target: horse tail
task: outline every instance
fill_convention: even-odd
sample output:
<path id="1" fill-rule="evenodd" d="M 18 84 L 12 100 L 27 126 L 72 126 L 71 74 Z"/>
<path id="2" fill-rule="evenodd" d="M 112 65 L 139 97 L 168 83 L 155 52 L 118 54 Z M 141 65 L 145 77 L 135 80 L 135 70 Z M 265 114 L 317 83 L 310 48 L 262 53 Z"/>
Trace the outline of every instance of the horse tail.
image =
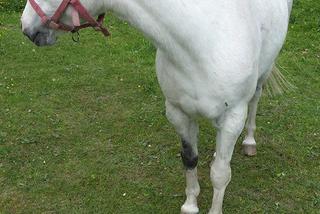
<path id="1" fill-rule="evenodd" d="M 268 94 L 268 95 L 273 96 L 285 93 L 286 92 L 294 90 L 296 88 L 284 75 L 276 65 L 274 65 L 272 70 L 269 76 L 265 85 L 265 88 Z"/>

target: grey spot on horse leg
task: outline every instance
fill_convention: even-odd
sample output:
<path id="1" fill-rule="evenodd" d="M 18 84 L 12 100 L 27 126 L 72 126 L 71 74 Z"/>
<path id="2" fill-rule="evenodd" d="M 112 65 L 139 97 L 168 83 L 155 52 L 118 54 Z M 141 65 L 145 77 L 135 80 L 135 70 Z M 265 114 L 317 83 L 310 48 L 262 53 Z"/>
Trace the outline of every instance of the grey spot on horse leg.
<path id="1" fill-rule="evenodd" d="M 194 152 L 191 145 L 186 141 L 183 138 L 182 140 L 182 149 L 181 153 L 182 161 L 186 169 L 191 170 L 195 168 L 197 166 L 198 162 L 198 157 Z"/>

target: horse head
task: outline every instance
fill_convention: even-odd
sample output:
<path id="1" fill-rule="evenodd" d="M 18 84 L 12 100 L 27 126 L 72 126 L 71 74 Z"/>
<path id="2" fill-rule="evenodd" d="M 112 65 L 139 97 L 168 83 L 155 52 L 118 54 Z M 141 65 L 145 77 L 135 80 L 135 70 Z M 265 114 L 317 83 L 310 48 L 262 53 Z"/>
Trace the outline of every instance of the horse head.
<path id="1" fill-rule="evenodd" d="M 51 0 L 47 1 L 41 0 L 28 0 L 21 18 L 21 25 L 23 33 L 34 43 L 38 46 L 44 46 L 56 44 L 57 36 L 63 32 L 76 32 L 81 29 L 87 27 L 93 27 L 97 30 L 100 30 L 106 37 L 109 33 L 102 25 L 105 10 L 103 2 L 98 0 L 94 1 L 83 1 L 80 4 L 80 0 Z M 80 25 L 80 18 L 87 23 Z M 98 21 L 91 17 L 96 16 L 99 15 Z"/>

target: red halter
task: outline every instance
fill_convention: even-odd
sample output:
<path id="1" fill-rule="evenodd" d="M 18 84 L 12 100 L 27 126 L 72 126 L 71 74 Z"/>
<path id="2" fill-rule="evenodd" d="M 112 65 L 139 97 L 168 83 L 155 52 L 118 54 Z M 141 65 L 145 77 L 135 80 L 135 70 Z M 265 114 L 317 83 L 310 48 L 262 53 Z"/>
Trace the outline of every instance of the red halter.
<path id="1" fill-rule="evenodd" d="M 35 0 L 28 0 L 33 8 L 40 17 L 43 25 L 47 27 L 52 29 L 65 31 L 72 32 L 77 32 L 81 29 L 89 27 L 93 27 L 95 30 L 100 31 L 105 35 L 103 36 L 109 36 L 110 34 L 107 28 L 103 27 L 102 25 L 105 17 L 104 13 L 98 16 L 98 19 L 96 20 L 91 16 L 85 8 L 80 2 L 79 0 L 63 0 L 59 7 L 51 18 L 47 16 L 36 2 Z M 72 16 L 73 26 L 65 25 L 67 24 L 60 23 L 60 19 L 64 12 L 65 12 L 70 4 L 74 9 L 72 12 Z M 86 23 L 81 25 L 80 22 L 80 17 L 86 21 Z"/>

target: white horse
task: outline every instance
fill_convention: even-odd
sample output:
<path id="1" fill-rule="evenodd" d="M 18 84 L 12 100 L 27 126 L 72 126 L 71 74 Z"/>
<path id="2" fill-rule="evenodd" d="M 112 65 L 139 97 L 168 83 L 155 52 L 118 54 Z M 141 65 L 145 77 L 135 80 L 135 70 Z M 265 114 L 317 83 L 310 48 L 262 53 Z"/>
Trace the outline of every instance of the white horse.
<path id="1" fill-rule="evenodd" d="M 197 162 L 198 158 L 197 141 L 198 130 L 197 117 L 201 116 L 210 119 L 217 129 L 216 146 L 216 155 L 212 165 L 210 175 L 214 188 L 214 194 L 210 214 L 222 214 L 222 207 L 225 190 L 231 179 L 231 172 L 230 163 L 235 144 L 244 127 L 247 116 L 247 134 L 243 144 L 245 155 L 256 155 L 256 143 L 254 136 L 256 111 L 263 84 L 271 72 L 276 58 L 285 40 L 292 4 L 292 0 L 152 0 L 80 0 L 91 15 L 95 16 L 110 10 L 129 22 L 153 42 L 157 49 L 156 68 L 159 82 L 166 99 L 166 113 L 168 120 L 172 123 L 182 140 L 182 148 L 181 157 L 186 170 L 186 200 L 181 209 L 181 213 L 198 213 L 197 198 L 200 192 L 197 174 Z M 43 26 L 38 15 L 28 2 L 21 19 L 23 32 L 38 45 L 49 45 L 56 42 L 57 30 L 50 29 Z M 51 16 L 60 4 L 62 0 L 36 0 L 46 15 Z M 72 16 L 73 8 L 69 7 L 63 16 L 61 22 L 72 26 Z"/>

